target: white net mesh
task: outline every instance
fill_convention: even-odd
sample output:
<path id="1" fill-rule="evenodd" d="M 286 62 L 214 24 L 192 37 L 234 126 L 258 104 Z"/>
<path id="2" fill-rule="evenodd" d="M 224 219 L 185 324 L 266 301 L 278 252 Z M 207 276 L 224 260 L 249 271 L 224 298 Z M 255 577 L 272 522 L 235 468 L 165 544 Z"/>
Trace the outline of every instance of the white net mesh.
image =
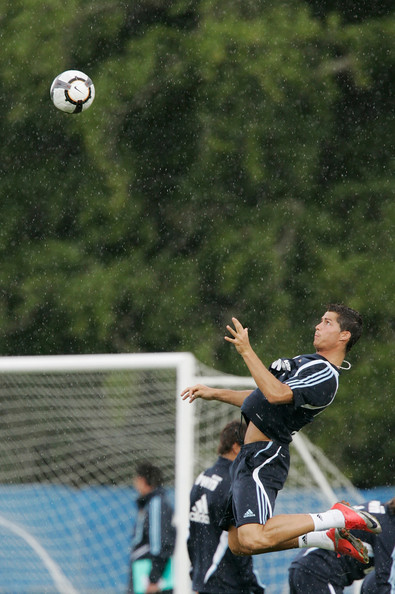
<path id="1" fill-rule="evenodd" d="M 3 436 L 0 444 L 2 460 L 1 471 L 1 482 L 6 483 L 47 482 L 73 486 L 89 484 L 130 484 L 134 462 L 140 458 L 154 458 L 164 470 L 168 480 L 174 481 L 175 405 L 175 370 L 122 370 L 86 372 L 3 374 L 0 390 L 1 412 L 0 428 Z M 160 439 L 152 440 L 152 435 L 160 435 Z"/>
<path id="2" fill-rule="evenodd" d="M 128 559 L 131 533 L 135 515 L 135 492 L 131 485 L 136 461 L 148 459 L 162 468 L 168 485 L 174 485 L 175 461 L 176 369 L 155 369 L 155 358 L 150 369 L 107 369 L 100 371 L 49 371 L 2 373 L 0 392 L 1 410 L 0 425 L 2 438 L 0 442 L 0 591 L 18 594 L 34 592 L 94 593 L 105 592 L 125 592 L 128 576 Z"/>
<path id="3" fill-rule="evenodd" d="M 130 369 L 96 365 L 97 369 L 72 368 L 51 370 L 37 357 L 37 368 L 24 371 L 19 357 L 18 372 L 7 372 L 7 359 L 2 359 L 0 395 L 1 409 L 0 474 L 0 591 L 10 594 L 51 593 L 74 594 L 125 593 L 128 576 L 130 537 L 135 518 L 135 492 L 131 484 L 136 461 L 148 459 L 161 467 L 172 495 L 176 473 L 176 423 L 179 367 L 159 365 L 161 355 L 151 355 L 148 366 L 139 367 L 139 359 L 130 354 Z M 212 463 L 216 456 L 219 432 L 228 421 L 241 418 L 239 409 L 215 402 L 203 403 L 197 400 L 192 406 L 184 402 L 181 411 L 190 406 L 194 414 L 193 475 Z M 276 513 L 319 511 L 328 506 L 328 499 L 312 477 L 297 448 L 293 448 L 291 470 L 287 486 L 279 496 Z M 292 554 L 277 553 L 256 558 L 256 564 L 268 587 L 267 594 L 279 594 L 285 590 L 288 562 Z M 320 451 L 308 444 L 308 450 L 330 484 L 341 490 L 341 497 L 354 501 L 358 495 Z M 250 380 L 234 379 L 198 365 L 190 381 L 200 378 L 217 385 L 227 385 L 230 380 L 251 386 Z M 176 587 L 177 594 L 189 594 Z M 189 569 L 184 562 L 186 576 Z"/>

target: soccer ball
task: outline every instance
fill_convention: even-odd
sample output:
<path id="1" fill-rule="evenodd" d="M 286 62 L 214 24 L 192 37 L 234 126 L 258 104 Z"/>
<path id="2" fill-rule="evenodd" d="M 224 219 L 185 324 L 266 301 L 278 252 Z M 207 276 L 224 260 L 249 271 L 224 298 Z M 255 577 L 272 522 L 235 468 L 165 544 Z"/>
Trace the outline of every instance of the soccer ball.
<path id="1" fill-rule="evenodd" d="M 92 81 L 87 75 L 80 71 L 76 70 L 67 70 L 56 77 L 52 83 L 50 90 L 50 94 L 53 104 L 60 110 L 69 113 L 80 113 L 90 107 L 95 97 L 95 89 Z"/>

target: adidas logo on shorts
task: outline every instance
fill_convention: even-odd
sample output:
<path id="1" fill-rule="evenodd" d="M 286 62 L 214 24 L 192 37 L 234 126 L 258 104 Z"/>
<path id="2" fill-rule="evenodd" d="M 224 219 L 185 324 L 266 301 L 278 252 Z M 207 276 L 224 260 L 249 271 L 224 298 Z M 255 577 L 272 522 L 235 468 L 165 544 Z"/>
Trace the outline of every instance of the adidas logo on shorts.
<path id="1" fill-rule="evenodd" d="M 256 517 L 255 516 L 255 515 L 251 509 L 248 509 L 245 513 L 243 517 L 244 518 Z"/>

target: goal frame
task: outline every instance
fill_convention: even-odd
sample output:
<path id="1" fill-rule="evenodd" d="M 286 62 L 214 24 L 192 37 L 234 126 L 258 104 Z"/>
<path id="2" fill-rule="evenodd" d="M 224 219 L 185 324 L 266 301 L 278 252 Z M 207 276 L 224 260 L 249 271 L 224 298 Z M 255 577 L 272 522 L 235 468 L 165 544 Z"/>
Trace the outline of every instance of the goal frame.
<path id="1" fill-rule="evenodd" d="M 49 355 L 4 357 L 0 357 L 0 373 L 30 373 L 92 371 L 133 369 L 176 369 L 176 433 L 175 456 L 175 508 L 174 521 L 177 531 L 176 548 L 174 556 L 174 568 L 175 594 L 184 594 L 191 589 L 188 569 L 190 564 L 185 543 L 188 535 L 189 493 L 193 479 L 193 451 L 194 435 L 193 408 L 185 405 L 179 395 L 185 387 L 192 384 L 196 378 L 196 360 L 192 353 L 172 353 L 156 353 L 57 355 Z"/>

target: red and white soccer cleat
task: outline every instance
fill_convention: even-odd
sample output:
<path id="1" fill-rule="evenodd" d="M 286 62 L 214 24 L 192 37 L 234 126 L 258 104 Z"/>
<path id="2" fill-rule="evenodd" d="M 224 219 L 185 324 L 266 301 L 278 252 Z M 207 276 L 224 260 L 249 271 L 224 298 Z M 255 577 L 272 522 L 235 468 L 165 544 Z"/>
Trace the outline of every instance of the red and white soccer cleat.
<path id="1" fill-rule="evenodd" d="M 325 534 L 334 542 L 335 552 L 353 557 L 355 559 L 364 564 L 368 564 L 369 562 L 368 550 L 367 549 L 361 540 L 355 537 L 346 529 L 338 529 L 332 528 Z"/>
<path id="2" fill-rule="evenodd" d="M 361 530 L 371 532 L 375 534 L 381 533 L 382 531 L 380 524 L 376 518 L 366 511 L 359 511 L 350 506 L 349 504 L 343 501 L 344 502 L 339 502 L 333 505 L 331 509 L 336 509 L 342 512 L 345 519 L 345 529 L 350 530 Z"/>

